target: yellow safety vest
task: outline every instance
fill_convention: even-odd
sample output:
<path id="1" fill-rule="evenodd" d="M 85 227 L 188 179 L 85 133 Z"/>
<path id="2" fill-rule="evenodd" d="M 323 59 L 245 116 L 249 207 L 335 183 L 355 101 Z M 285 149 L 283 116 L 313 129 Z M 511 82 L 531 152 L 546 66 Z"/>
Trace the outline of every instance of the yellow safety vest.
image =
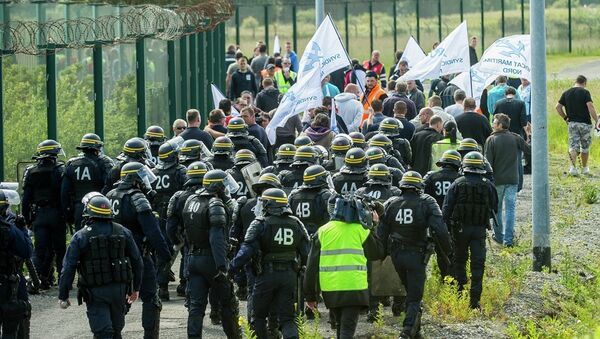
<path id="1" fill-rule="evenodd" d="M 342 291 L 365 290 L 368 288 L 367 276 L 367 260 L 364 254 L 363 248 L 363 244 L 371 232 L 358 223 L 346 223 L 339 221 L 331 221 L 318 229 L 317 233 L 321 245 L 321 249 L 319 265 L 319 281 L 321 290 L 325 292 Z"/>
<path id="2" fill-rule="evenodd" d="M 283 94 L 287 93 L 287 92 L 291 86 L 290 82 L 286 81 L 283 75 L 283 71 L 282 70 L 277 72 L 274 75 L 274 79 L 277 84 L 277 88 L 281 94 Z M 295 72 L 291 71 L 290 72 L 290 76 L 292 80 L 296 80 L 296 78 L 297 74 Z"/>
<path id="3" fill-rule="evenodd" d="M 459 141 L 456 142 L 458 143 L 453 144 L 451 143 L 449 138 L 445 138 L 437 142 L 432 145 L 432 156 L 431 169 L 429 170 L 432 170 L 438 166 L 434 166 L 438 160 L 440 160 L 444 152 L 448 150 L 456 150 L 459 145 L 458 146 Z"/>

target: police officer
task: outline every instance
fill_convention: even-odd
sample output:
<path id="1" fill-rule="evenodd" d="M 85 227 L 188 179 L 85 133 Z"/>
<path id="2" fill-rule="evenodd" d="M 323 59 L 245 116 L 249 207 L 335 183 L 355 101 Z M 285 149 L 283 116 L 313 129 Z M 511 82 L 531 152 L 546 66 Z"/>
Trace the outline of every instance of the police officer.
<path id="1" fill-rule="evenodd" d="M 352 147 L 356 147 L 364 149 L 368 146 L 367 145 L 365 137 L 361 132 L 352 132 L 347 135 L 351 138 L 352 143 Z"/>
<path id="2" fill-rule="evenodd" d="M 448 190 L 443 206 L 443 218 L 450 227 L 455 243 L 455 274 L 461 291 L 467 282 L 466 265 L 470 253 L 471 276 L 470 307 L 474 309 L 480 308 L 480 301 L 482 290 L 482 284 L 486 255 L 486 229 L 489 225 L 489 221 L 493 213 L 497 213 L 497 194 L 494 184 L 484 176 L 486 172 L 484 158 L 479 152 L 471 151 L 464 156 L 462 162 L 462 170 L 465 175 L 455 180 Z"/>
<path id="3" fill-rule="evenodd" d="M 221 308 L 222 324 L 224 331 L 228 338 L 241 338 L 241 333 L 238 324 L 238 306 L 233 291 L 233 286 L 227 277 L 228 262 L 227 255 L 229 248 L 227 233 L 232 221 L 231 216 L 232 211 L 226 206 L 230 199 L 229 190 L 235 190 L 237 185 L 230 175 L 221 170 L 211 170 L 203 176 L 203 188 L 197 193 L 193 194 L 186 200 L 183 210 L 183 222 L 186 236 L 190 246 L 187 263 L 188 285 L 187 289 L 188 305 L 188 338 L 201 338 L 202 334 L 204 313 L 207 305 L 207 296 L 211 287 L 217 293 Z"/>
<path id="4" fill-rule="evenodd" d="M 299 136 L 295 139 L 294 144 L 295 147 L 298 148 L 304 146 L 313 146 L 314 144 L 311 138 L 303 134 L 303 136 Z"/>
<path id="5" fill-rule="evenodd" d="M 383 164 L 387 166 L 390 172 L 392 180 L 392 186 L 398 187 L 404 172 L 404 168 L 397 159 L 389 155 L 380 147 L 376 146 L 372 146 L 366 150 L 366 154 L 369 166 L 373 166 L 375 164 Z"/>
<path id="6" fill-rule="evenodd" d="M 110 158 L 102 154 L 103 143 L 99 136 L 92 133 L 84 135 L 77 149 L 82 151 L 82 154 L 69 160 L 66 165 L 61 190 L 61 196 L 65 219 L 67 223 L 75 225 L 75 230 L 80 230 L 83 208 L 81 201 L 84 195 L 93 191 L 101 191 L 105 183 L 109 173 L 114 164 Z"/>
<path id="7" fill-rule="evenodd" d="M 57 160 L 58 154 L 64 154 L 60 144 L 53 140 L 45 140 L 37 146 L 36 160 L 36 164 L 28 167 L 25 171 L 23 181 L 23 214 L 27 225 L 31 225 L 35 233 L 35 250 L 34 263 L 41 280 L 40 289 L 49 289 L 54 283 L 52 264 L 54 258 L 57 271 L 60 272 L 62 265 L 62 261 L 66 248 L 66 226 L 61 205 L 61 188 L 65 165 Z"/>
<path id="8" fill-rule="evenodd" d="M 284 338 L 299 338 L 298 331 L 295 321 L 295 308 L 298 273 L 306 263 L 309 249 L 307 232 L 301 221 L 295 217 L 289 207 L 287 196 L 283 190 L 276 188 L 269 188 L 262 193 L 258 207 L 260 216 L 253 221 L 248 229 L 242 247 L 232 262 L 230 273 L 234 273 L 248 263 L 252 257 L 258 256 L 260 271 L 256 278 L 256 283 L 252 297 L 253 301 L 253 323 L 257 338 L 268 338 L 266 319 L 272 304 L 277 305 L 277 314 Z"/>
<path id="9" fill-rule="evenodd" d="M 392 186 L 392 176 L 388 167 L 383 164 L 374 164 L 369 167 L 368 174 L 368 178 L 363 187 L 359 188 L 355 193 L 358 197 L 367 196 L 382 203 L 383 203 L 393 196 L 397 196 L 401 194 L 400 188 Z"/>
<path id="10" fill-rule="evenodd" d="M 402 122 L 394 118 L 386 118 L 380 123 L 379 128 L 379 133 L 384 135 L 388 137 L 392 142 L 393 148 L 401 155 L 401 159 L 399 159 L 404 166 L 408 166 L 412 161 L 412 150 L 409 141 L 401 137 L 400 136 L 400 131 L 403 127 Z"/>
<path id="11" fill-rule="evenodd" d="M 312 147 L 315 149 L 315 150 L 317 154 L 317 164 L 322 165 L 327 161 L 329 160 L 329 153 L 325 147 L 321 145 L 316 145 Z"/>
<path id="12" fill-rule="evenodd" d="M 326 224 L 329 220 L 329 214 L 325 212 L 327 210 L 329 198 L 336 193 L 330 188 L 330 177 L 325 168 L 319 165 L 314 165 L 309 167 L 304 171 L 303 180 L 303 185 L 292 191 L 289 197 L 290 208 L 295 215 L 305 226 L 310 236 L 314 234 L 320 226 Z"/>
<path id="13" fill-rule="evenodd" d="M 122 330 L 125 324 L 126 303 L 131 304 L 138 298 L 141 283 L 143 268 L 143 262 L 130 230 L 112 221 L 112 213 L 109 199 L 97 192 L 91 192 L 83 198 L 84 207 L 83 214 L 84 220 L 82 224 L 83 228 L 74 234 L 64 259 L 64 264 L 59 287 L 59 303 L 61 308 L 66 308 L 70 306 L 69 294 L 77 270 L 78 274 L 78 302 L 86 302 L 87 314 L 91 330 L 96 338 L 120 338 Z"/>
<path id="14" fill-rule="evenodd" d="M 121 169 L 126 163 L 136 162 L 144 164 L 147 164 L 151 155 L 147 147 L 147 143 L 142 138 L 132 138 L 127 140 L 123 147 L 122 152 L 117 158 L 117 162 L 113 166 L 108 175 L 102 192 L 104 194 L 113 189 L 115 184 L 120 180 Z"/>
<path id="15" fill-rule="evenodd" d="M 402 195 L 394 197 L 387 201 L 384 206 L 385 210 L 377 231 L 380 238 L 384 243 L 388 244 L 387 253 L 391 255 L 394 265 L 407 292 L 406 301 L 406 311 L 401 338 L 418 338 L 420 334 L 420 327 L 422 311 L 422 300 L 426 275 L 426 267 L 432 251 L 432 246 L 428 236 L 428 230 L 447 254 L 451 251 L 451 240 L 443 220 L 440 208 L 432 197 L 423 193 L 423 181 L 420 174 L 414 171 L 408 171 L 403 176 L 401 184 Z"/>
<path id="16" fill-rule="evenodd" d="M 166 137 L 163 128 L 159 126 L 154 125 L 149 127 L 148 127 L 144 135 L 144 140 L 146 140 L 149 146 L 151 157 L 150 161 L 154 164 L 158 164 L 159 147 L 166 141 Z"/>
<path id="17" fill-rule="evenodd" d="M 475 151 L 481 153 L 482 149 L 480 145 L 472 138 L 466 138 L 461 140 L 457 149 L 458 153 L 463 157 L 470 152 Z M 484 157 L 484 165 L 486 171 L 484 175 L 489 181 L 494 182 L 493 170 L 486 157 Z"/>
<path id="18" fill-rule="evenodd" d="M 290 192 L 302 185 L 304 172 L 309 166 L 317 164 L 317 154 L 312 146 L 302 146 L 297 149 L 294 157 L 294 161 L 291 165 L 289 171 L 283 171 L 279 174 L 279 178 L 285 192 Z"/>
<path id="19" fill-rule="evenodd" d="M 198 161 L 202 161 L 206 163 L 202 158 L 203 152 L 202 154 L 202 149 L 204 145 L 202 142 L 195 139 L 187 139 L 182 145 L 180 151 L 179 158 L 179 162 L 185 167 L 189 166 L 192 163 Z M 208 168 L 212 169 L 211 165 L 207 164 Z"/>
<path id="20" fill-rule="evenodd" d="M 276 175 L 280 173 L 285 170 L 290 170 L 290 165 L 293 163 L 296 150 L 295 146 L 291 144 L 282 144 L 278 149 L 276 153 L 276 160 L 272 162 L 275 164 L 264 168 L 261 172 L 261 174 L 272 173 Z"/>
<path id="21" fill-rule="evenodd" d="M 244 149 L 250 150 L 255 155 L 262 167 L 268 166 L 267 152 L 264 145 L 259 140 L 253 136 L 249 135 L 248 127 L 242 118 L 238 117 L 231 119 L 227 127 L 227 137 L 229 137 L 234 145 L 235 152 Z"/>
<path id="22" fill-rule="evenodd" d="M 219 169 L 225 171 L 233 167 L 234 165 L 233 157 L 234 153 L 234 147 L 232 142 L 229 138 L 225 136 L 220 137 L 216 138 L 212 146 L 211 151 L 214 155 L 206 159 L 206 162 L 211 165 L 215 169 Z"/>
<path id="23" fill-rule="evenodd" d="M 234 192 L 230 192 L 233 198 L 237 199 L 241 197 L 248 197 L 251 195 L 250 190 L 243 175 L 241 170 L 246 166 L 257 162 L 255 155 L 249 150 L 244 149 L 236 152 L 234 159 L 234 167 L 226 171 L 226 172 L 232 176 L 239 186 L 238 191 Z"/>
<path id="24" fill-rule="evenodd" d="M 402 163 L 403 159 L 401 154 L 394 148 L 391 140 L 386 136 L 382 134 L 376 134 L 371 138 L 369 139 L 368 144 L 369 148 L 374 146 L 382 148 L 391 158 L 395 158 L 399 163 Z"/>
<path id="25" fill-rule="evenodd" d="M 0 314 L 0 338 L 18 338 L 17 333 L 24 333 L 27 339 L 29 335 L 29 319 L 31 315 L 31 306 L 28 300 L 25 279 L 20 270 L 19 260 L 32 258 L 32 244 L 22 217 L 16 217 L 9 209 L 10 205 L 18 205 L 20 200 L 16 191 L 0 189 Z"/>
<path id="26" fill-rule="evenodd" d="M 341 194 L 353 194 L 368 180 L 367 175 L 367 161 L 365 151 L 359 148 L 351 148 L 346 154 L 344 161 L 344 165 L 338 173 L 334 174 L 332 178 L 335 191 Z"/>
<path id="27" fill-rule="evenodd" d="M 151 207 L 150 203 L 144 193 L 152 190 L 151 185 L 156 178 L 148 167 L 138 162 L 131 162 L 124 165 L 121 170 L 121 179 L 118 183 L 116 188 L 110 191 L 106 196 L 110 201 L 115 222 L 121 224 L 132 232 L 134 239 L 143 258 L 143 279 L 140 288 L 140 297 L 142 301 L 142 326 L 144 330 L 144 338 L 157 338 L 159 332 L 161 304 L 157 294 L 156 268 L 151 256 L 153 252 L 159 261 L 168 262 L 171 256 L 170 250 L 161 232 Z"/>
<path id="28" fill-rule="evenodd" d="M 202 179 L 208 170 L 206 164 L 200 161 L 196 161 L 188 166 L 186 172 L 186 180 L 183 186 L 182 190 L 175 192 L 169 201 L 167 212 L 167 225 L 166 230 L 169 239 L 175 248 L 180 248 L 182 253 L 182 257 L 179 274 L 180 282 L 176 289 L 178 296 L 185 296 L 187 284 L 187 280 L 185 276 L 185 262 L 187 254 L 188 245 L 185 236 L 183 225 L 183 208 L 187 198 L 202 187 Z"/>
<path id="29" fill-rule="evenodd" d="M 352 142 L 350 138 L 346 135 L 342 134 L 337 134 L 334 138 L 331 143 L 332 157 L 331 159 L 323 164 L 323 167 L 327 170 L 331 172 L 336 172 L 340 170 L 343 165 L 345 156 L 347 151 L 352 147 Z"/>
<path id="30" fill-rule="evenodd" d="M 424 179 L 424 192 L 434 198 L 438 204 L 439 207 L 442 208 L 444 199 L 448 190 L 453 182 L 460 176 L 459 171 L 461 164 L 461 156 L 457 151 L 449 150 L 444 152 L 441 159 L 435 164 L 442 169 L 436 171 L 427 173 Z M 450 266 L 440 248 L 436 245 L 437 264 L 440 270 L 441 279 L 452 274 Z"/>
<path id="31" fill-rule="evenodd" d="M 154 211 L 158 213 L 159 227 L 170 248 L 172 248 L 166 233 L 166 224 L 168 204 L 170 199 L 174 193 L 182 189 L 186 180 L 186 167 L 178 163 L 178 153 L 177 146 L 167 142 L 161 145 L 158 152 L 158 165 L 152 170 L 157 179 L 153 184 L 153 189 L 157 192 L 152 201 L 152 207 Z M 169 263 L 158 261 L 157 265 L 159 269 L 157 279 L 159 287 L 159 296 L 163 302 L 170 300 L 168 286 L 171 275 L 170 267 Z"/>

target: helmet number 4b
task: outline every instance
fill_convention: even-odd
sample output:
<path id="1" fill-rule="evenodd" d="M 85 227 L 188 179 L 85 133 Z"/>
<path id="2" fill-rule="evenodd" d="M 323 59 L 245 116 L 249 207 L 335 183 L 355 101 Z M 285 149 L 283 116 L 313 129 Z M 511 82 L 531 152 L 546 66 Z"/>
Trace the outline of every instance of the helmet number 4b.
<path id="1" fill-rule="evenodd" d="M 293 235 L 294 234 L 292 229 L 286 228 L 279 228 L 273 239 L 276 242 L 280 245 L 292 245 L 294 240 Z"/>
<path id="2" fill-rule="evenodd" d="M 396 215 L 395 220 L 401 224 L 411 224 L 413 221 L 413 210 L 411 209 L 399 209 Z"/>
<path id="3" fill-rule="evenodd" d="M 447 181 L 437 181 L 439 182 L 435 182 L 435 194 L 438 196 L 446 196 L 450 186 L 451 186 L 451 182 Z"/>
<path id="4" fill-rule="evenodd" d="M 297 206 L 296 211 L 296 216 L 299 218 L 306 218 L 310 217 L 311 213 L 310 208 L 310 203 L 306 202 L 302 202 Z"/>

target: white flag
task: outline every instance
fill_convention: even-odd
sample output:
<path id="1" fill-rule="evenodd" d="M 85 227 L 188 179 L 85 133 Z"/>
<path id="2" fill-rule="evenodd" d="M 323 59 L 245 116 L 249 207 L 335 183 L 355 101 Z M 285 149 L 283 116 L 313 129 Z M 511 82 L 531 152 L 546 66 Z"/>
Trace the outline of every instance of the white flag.
<path id="1" fill-rule="evenodd" d="M 330 117 L 330 130 L 336 133 L 338 133 L 337 121 L 336 117 L 337 113 L 337 108 L 335 98 L 332 98 L 332 105 Z"/>
<path id="2" fill-rule="evenodd" d="M 479 106 L 480 101 L 483 90 L 490 84 L 494 81 L 496 76 L 492 73 L 487 73 L 480 70 L 480 63 L 476 63 L 471 67 L 470 71 L 464 72 L 456 76 L 450 83 L 456 85 L 461 89 L 465 91 L 466 95 L 475 99 L 478 106 Z"/>
<path id="3" fill-rule="evenodd" d="M 496 40 L 490 47 L 485 50 L 480 60 L 480 70 L 498 75 L 505 75 L 511 77 L 515 77 L 531 79 L 531 46 L 530 35 L 513 35 Z"/>
<path id="4" fill-rule="evenodd" d="M 411 36 L 408 41 L 403 52 L 401 58 L 396 66 L 396 69 L 399 69 L 399 62 L 402 61 L 407 61 L 409 69 L 410 69 L 426 57 L 426 55 L 422 49 L 415 39 Z"/>
<path id="5" fill-rule="evenodd" d="M 214 109 L 218 109 L 219 107 L 219 102 L 224 99 L 226 99 L 226 98 L 215 84 L 211 84 L 211 89 Z M 236 108 L 232 105 L 231 108 L 231 114 L 234 118 L 240 115 Z"/>
<path id="6" fill-rule="evenodd" d="M 273 50 L 273 54 L 280 53 L 281 53 L 281 49 L 280 42 L 278 35 L 275 35 L 274 39 Z"/>
<path id="7" fill-rule="evenodd" d="M 351 62 L 347 54 L 340 37 L 334 25 L 332 18 L 328 15 L 322 22 L 313 36 L 309 41 L 299 63 L 298 79 L 301 79 L 309 74 L 316 66 L 316 61 L 320 61 L 321 73 L 319 80 L 321 80 L 327 75 L 341 68 L 349 66 Z"/>
<path id="8" fill-rule="evenodd" d="M 267 135 L 271 144 L 275 144 L 276 136 L 276 128 L 283 127 L 289 118 L 298 113 L 322 105 L 323 95 L 322 93 L 321 82 L 319 75 L 321 71 L 319 63 L 315 62 L 315 67 L 289 89 L 282 99 L 272 119 L 266 128 Z"/>
<path id="9" fill-rule="evenodd" d="M 465 20 L 454 30 L 431 52 L 423 59 L 415 65 L 405 74 L 399 79 L 404 80 L 416 80 L 435 79 L 443 75 L 462 72 L 469 71 L 470 67 L 470 61 L 468 41 L 467 24 Z"/>

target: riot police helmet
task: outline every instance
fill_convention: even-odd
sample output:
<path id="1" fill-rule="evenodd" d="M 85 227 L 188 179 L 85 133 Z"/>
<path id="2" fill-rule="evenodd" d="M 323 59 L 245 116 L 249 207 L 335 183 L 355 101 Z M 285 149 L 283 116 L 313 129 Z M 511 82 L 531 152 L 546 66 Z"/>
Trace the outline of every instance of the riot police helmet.
<path id="1" fill-rule="evenodd" d="M 181 148 L 179 157 L 181 162 L 186 162 L 191 160 L 193 161 L 201 159 L 201 141 L 194 139 L 188 139 L 183 143 Z"/>
<path id="2" fill-rule="evenodd" d="M 343 135 L 339 134 L 341 135 L 336 135 L 332 141 L 331 145 L 331 149 L 335 155 L 345 156 L 346 152 L 352 147 L 352 140 L 345 135 Z"/>
<path id="3" fill-rule="evenodd" d="M 101 150 L 103 146 L 103 143 L 100 137 L 96 134 L 92 133 L 88 133 L 83 136 L 78 146 L 76 146 L 76 149 L 81 150 Z"/>
<path id="4" fill-rule="evenodd" d="M 239 185 L 235 181 L 230 175 L 223 171 L 218 169 L 207 171 L 207 173 L 204 176 L 202 182 L 203 187 L 206 192 L 211 194 L 215 194 L 228 191 L 230 193 L 235 192 L 239 189 Z"/>
<path id="5" fill-rule="evenodd" d="M 273 188 L 277 188 L 281 189 L 282 187 L 279 178 L 275 174 L 271 173 L 266 173 L 261 175 L 259 179 L 256 183 L 252 184 L 252 189 L 257 195 L 261 195 L 266 189 Z"/>
<path id="6" fill-rule="evenodd" d="M 374 184 L 391 185 L 392 179 L 390 171 L 388 167 L 384 164 L 374 164 L 369 168 L 368 175 L 368 179 L 367 184 Z"/>
<path id="7" fill-rule="evenodd" d="M 269 188 L 263 192 L 260 198 L 260 206 L 265 214 L 269 214 L 280 215 L 286 212 L 292 213 L 289 207 L 287 194 L 281 189 L 277 188 Z"/>
<path id="8" fill-rule="evenodd" d="M 297 148 L 296 152 L 294 156 L 294 160 L 293 165 L 313 165 L 317 163 L 317 153 L 312 146 L 302 146 Z"/>
<path id="9" fill-rule="evenodd" d="M 370 165 L 378 163 L 384 163 L 385 161 L 386 152 L 380 147 L 376 146 L 372 146 L 367 149 L 365 153 L 366 153 L 367 159 Z"/>
<path id="10" fill-rule="evenodd" d="M 316 145 L 314 146 L 313 147 L 317 154 L 317 160 L 319 161 L 317 162 L 322 164 L 324 161 L 329 160 L 329 153 L 325 147 L 321 145 Z"/>
<path id="11" fill-rule="evenodd" d="M 138 183 L 143 186 L 141 188 L 150 189 L 152 184 L 157 179 L 153 172 L 145 165 L 141 163 L 137 162 L 129 162 L 124 164 L 120 172 L 120 181 L 124 183 L 134 184 Z"/>
<path id="12" fill-rule="evenodd" d="M 400 182 L 400 188 L 414 189 L 419 190 L 423 190 L 424 186 L 422 175 L 415 171 L 408 171 L 404 173 Z"/>
<path id="13" fill-rule="evenodd" d="M 125 155 L 138 160 L 144 159 L 148 157 L 147 150 L 147 146 L 146 141 L 140 138 L 132 138 L 127 140 L 123 147 L 123 152 Z"/>
<path id="14" fill-rule="evenodd" d="M 158 154 L 158 158 L 159 162 L 166 163 L 170 163 L 177 162 L 178 160 L 178 154 L 179 148 L 178 150 L 177 146 L 169 142 L 165 142 L 159 147 Z"/>
<path id="15" fill-rule="evenodd" d="M 379 125 L 379 133 L 380 133 L 389 137 L 395 137 L 399 135 L 400 133 L 400 129 L 403 129 L 403 124 L 399 120 L 394 118 L 388 117 L 383 120 Z"/>
<path id="16" fill-rule="evenodd" d="M 303 186 L 308 188 L 328 186 L 329 185 L 328 181 L 329 175 L 325 168 L 320 165 L 312 165 L 305 169 L 303 176 Z"/>
<path id="17" fill-rule="evenodd" d="M 294 160 L 294 156 L 296 151 L 296 147 L 292 144 L 282 144 L 278 149 L 276 155 L 276 160 L 273 162 L 276 164 L 291 164 Z"/>
<path id="18" fill-rule="evenodd" d="M 83 210 L 82 216 L 92 219 L 112 219 L 112 212 L 110 202 L 108 198 L 102 194 L 98 192 L 90 192 L 85 195 L 82 199 L 82 203 L 84 207 Z"/>
<path id="19" fill-rule="evenodd" d="M 457 150 L 461 155 L 463 157 L 468 153 L 472 151 L 476 151 L 480 152 L 481 148 L 477 142 L 477 141 L 471 138 L 466 138 L 462 140 L 461 140 Z"/>
<path id="20" fill-rule="evenodd" d="M 362 172 L 366 169 L 367 161 L 366 155 L 364 150 L 360 148 L 351 148 L 346 154 L 344 160 L 345 167 L 352 172 Z"/>
<path id="21" fill-rule="evenodd" d="M 187 179 L 183 186 L 188 186 L 201 185 L 203 181 L 203 178 L 208 171 L 208 169 L 205 163 L 200 161 L 195 161 L 188 166 L 186 170 L 186 177 Z"/>
<path id="22" fill-rule="evenodd" d="M 159 126 L 154 125 L 149 127 L 148 127 L 144 135 L 144 139 L 148 141 L 150 145 L 154 146 L 161 145 L 166 139 L 165 133 L 163 128 Z"/>
<path id="23" fill-rule="evenodd" d="M 441 158 L 436 162 L 437 167 L 451 166 L 457 169 L 461 167 L 461 156 L 459 152 L 455 150 L 448 150 L 443 153 L 443 154 Z"/>
<path id="24" fill-rule="evenodd" d="M 244 120 L 240 117 L 236 117 L 236 118 L 231 119 L 228 125 L 227 126 L 228 135 L 233 136 L 241 136 L 248 135 L 248 127 Z"/>
<path id="25" fill-rule="evenodd" d="M 64 155 L 64 153 L 61 144 L 54 140 L 50 139 L 43 141 L 37 145 L 36 152 L 36 156 L 33 158 L 41 159 L 39 158 L 56 157 L 59 155 Z"/>
<path id="26" fill-rule="evenodd" d="M 360 132 L 355 131 L 357 132 L 352 132 L 348 135 L 351 139 L 352 143 L 352 147 L 357 147 L 362 148 L 364 149 L 367 145 L 365 140 L 365 136 Z"/>
<path id="27" fill-rule="evenodd" d="M 216 154 L 220 154 L 231 155 L 234 153 L 234 146 L 231 140 L 231 139 L 226 136 L 222 136 L 217 138 L 216 138 L 212 146 L 212 153 L 216 155 Z"/>
<path id="28" fill-rule="evenodd" d="M 251 151 L 246 149 L 241 149 L 235 153 L 234 160 L 234 165 L 239 166 L 237 165 L 242 165 L 244 166 L 253 163 L 257 161 L 255 154 Z"/>
<path id="29" fill-rule="evenodd" d="M 467 173 L 486 174 L 486 168 L 484 158 L 480 152 L 476 151 L 471 151 L 464 156 L 462 160 L 462 168 L 463 172 Z"/>
<path id="30" fill-rule="evenodd" d="M 313 141 L 308 136 L 304 135 L 305 136 L 300 136 L 296 138 L 294 142 L 294 146 L 298 148 L 302 146 L 310 146 L 314 145 Z"/>
<path id="31" fill-rule="evenodd" d="M 369 147 L 375 146 L 380 147 L 389 154 L 392 149 L 393 145 L 391 139 L 389 139 L 386 135 L 380 134 L 375 134 L 369 141 Z"/>
<path id="32" fill-rule="evenodd" d="M 16 190 L 8 189 L 0 189 L 0 216 L 4 216 L 5 215 L 7 210 L 11 205 L 14 206 L 18 205 L 21 203 L 19 194 Z"/>

